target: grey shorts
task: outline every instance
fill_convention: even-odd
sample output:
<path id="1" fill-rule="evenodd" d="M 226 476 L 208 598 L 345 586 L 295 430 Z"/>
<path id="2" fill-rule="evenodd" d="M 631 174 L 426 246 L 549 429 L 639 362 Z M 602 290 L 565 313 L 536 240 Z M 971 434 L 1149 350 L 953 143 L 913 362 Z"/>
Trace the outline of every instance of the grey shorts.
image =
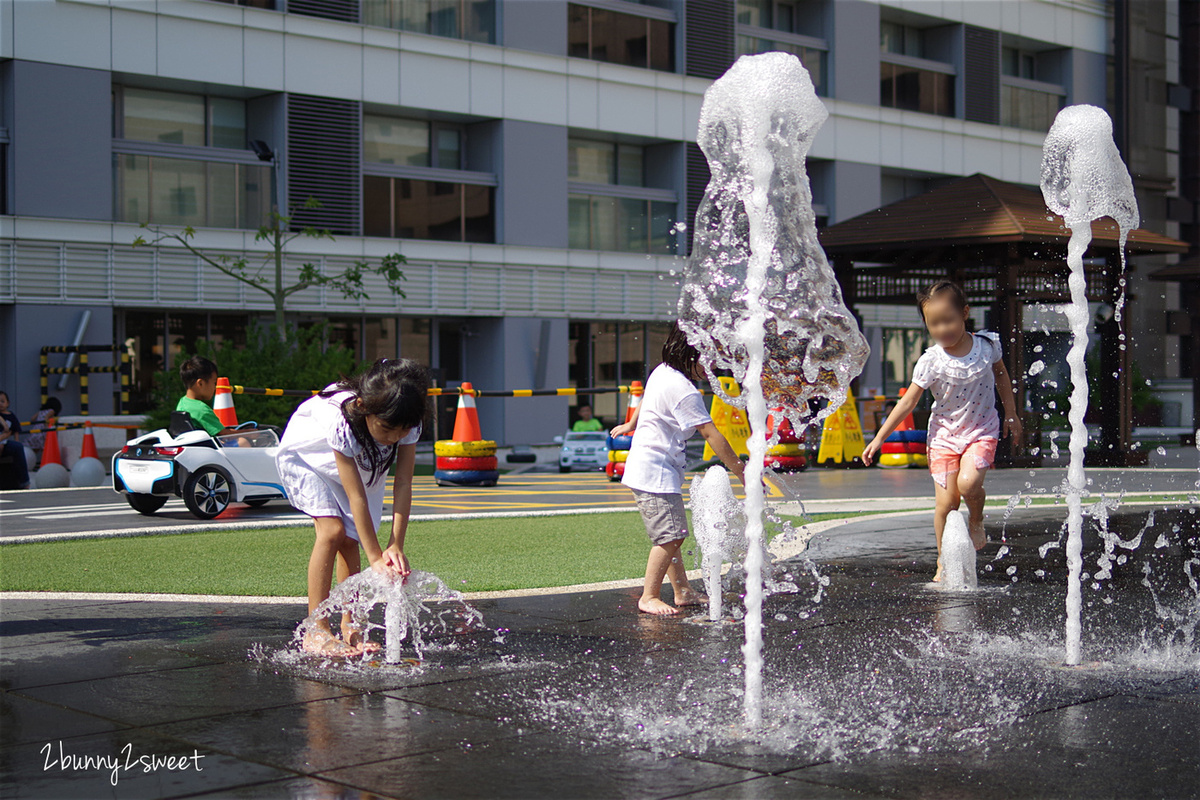
<path id="1" fill-rule="evenodd" d="M 683 499 L 681 494 L 659 494 L 632 489 L 638 509 L 642 517 L 648 537 L 654 545 L 664 545 L 687 538 L 688 528 Z"/>

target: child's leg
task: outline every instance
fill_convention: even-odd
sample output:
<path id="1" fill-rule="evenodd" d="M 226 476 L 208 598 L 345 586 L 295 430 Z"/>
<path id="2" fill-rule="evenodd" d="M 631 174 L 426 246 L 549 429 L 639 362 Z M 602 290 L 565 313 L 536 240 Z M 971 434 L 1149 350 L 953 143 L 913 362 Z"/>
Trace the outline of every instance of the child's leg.
<path id="1" fill-rule="evenodd" d="M 969 459 L 964 459 L 957 477 L 957 489 L 968 509 L 969 514 L 968 529 L 977 551 L 986 545 L 986 535 L 983 523 L 983 513 L 986 494 L 983 486 L 987 471 L 986 467 L 980 468 L 973 464 L 968 463 Z"/>
<path id="2" fill-rule="evenodd" d="M 683 540 L 679 540 L 676 551 L 669 564 L 667 571 L 667 576 L 671 583 L 674 591 L 674 601 L 676 606 L 689 606 L 705 604 L 709 600 L 706 596 L 692 588 L 686 574 L 686 570 L 683 563 L 683 557 L 680 552 Z"/>
<path id="3" fill-rule="evenodd" d="M 644 612 L 657 615 L 677 615 L 678 610 L 662 601 L 661 594 L 662 583 L 674 561 L 678 559 L 679 552 L 683 539 L 665 543 L 666 544 L 655 544 L 651 549 L 647 565 L 643 593 L 638 602 L 639 609 Z"/>
<path id="4" fill-rule="evenodd" d="M 346 537 L 342 520 L 337 517 L 314 517 L 316 537 L 308 568 L 308 591 L 310 616 L 329 595 L 335 564 Z M 328 617 L 321 617 L 314 620 L 305 640 L 305 648 L 325 655 L 344 656 L 356 654 L 359 650 L 334 638 Z"/>
<path id="5" fill-rule="evenodd" d="M 361 571 L 361 558 L 360 545 L 358 541 L 349 536 L 345 536 L 339 546 L 336 562 L 338 584 Z M 341 622 L 342 640 L 357 648 L 361 648 L 365 651 L 375 652 L 380 649 L 378 644 L 365 642 L 362 632 L 366 626 L 366 620 L 360 619 L 351 619 L 348 614 L 343 614 Z"/>
<path id="6" fill-rule="evenodd" d="M 935 582 L 940 581 L 942 568 L 941 555 L 942 539 L 948 515 L 959 508 L 961 499 L 958 490 L 955 474 L 952 473 L 946 476 L 946 486 L 935 482 L 935 501 L 934 528 L 938 554 L 937 570 L 933 579 Z"/>

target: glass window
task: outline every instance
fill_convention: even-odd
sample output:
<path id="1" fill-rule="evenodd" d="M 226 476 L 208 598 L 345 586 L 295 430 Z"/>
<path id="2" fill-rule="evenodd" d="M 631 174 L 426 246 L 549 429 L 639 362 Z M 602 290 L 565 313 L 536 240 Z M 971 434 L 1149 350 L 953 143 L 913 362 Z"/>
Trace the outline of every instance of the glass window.
<path id="1" fill-rule="evenodd" d="M 892 53 L 921 58 L 925 57 L 924 33 L 922 29 L 893 22 L 883 21 L 880 28 L 881 35 L 880 42 L 882 52 Z"/>
<path id="2" fill-rule="evenodd" d="M 617 198 L 605 196 L 590 196 L 590 233 L 591 249 L 598 250 L 618 250 L 617 215 Z"/>
<path id="3" fill-rule="evenodd" d="M 786 52 L 797 56 L 808 71 L 818 95 L 825 96 L 826 92 L 825 79 L 825 70 L 826 53 L 822 50 L 789 42 L 744 35 L 737 35 L 736 40 L 737 56 L 771 52 Z"/>
<path id="4" fill-rule="evenodd" d="M 460 169 L 462 165 L 461 160 L 461 133 L 458 129 L 444 127 L 439 125 L 435 129 L 436 150 L 437 162 L 435 166 L 445 169 Z"/>
<path id="5" fill-rule="evenodd" d="M 490 43 L 495 41 L 495 0 L 361 0 L 361 18 L 364 24 L 393 28 L 406 31 Z"/>
<path id="6" fill-rule="evenodd" d="M 644 186 L 644 147 L 622 144 L 617 147 L 617 163 L 618 167 L 617 184 L 631 186 Z"/>
<path id="7" fill-rule="evenodd" d="M 206 146 L 205 121 L 205 98 L 201 95 L 192 95 L 130 88 L 126 87 L 123 93 L 123 138 L 154 142 L 195 146 Z"/>
<path id="8" fill-rule="evenodd" d="M 881 62 L 881 106 L 946 116 L 954 116 L 954 76 L 940 72 Z"/>
<path id="9" fill-rule="evenodd" d="M 674 203 L 639 199 L 580 194 L 571 194 L 568 198 L 568 245 L 573 248 L 654 254 L 674 254 L 676 250 L 676 238 L 673 229 L 676 212 Z"/>
<path id="10" fill-rule="evenodd" d="M 429 142 L 430 138 L 430 122 L 372 115 L 363 115 L 363 159 L 370 162 L 411 166 L 431 166 Z"/>
<path id="11" fill-rule="evenodd" d="M 610 143 L 571 138 L 568 143 L 568 180 L 593 183 L 614 183 L 616 172 L 616 147 Z"/>
<path id="12" fill-rule="evenodd" d="M 568 55 L 636 67 L 647 67 L 667 71 L 673 70 L 673 25 L 665 21 L 598 8 L 568 4 Z"/>
<path id="13" fill-rule="evenodd" d="M 764 28 L 773 28 L 773 0 L 737 0 L 737 23 L 741 25 L 749 25 Z"/>
<path id="14" fill-rule="evenodd" d="M 476 242 L 494 242 L 494 204 L 492 187 L 476 185 L 367 175 L 363 180 L 364 213 L 363 218 L 364 234 L 370 236 Z"/>
<path id="15" fill-rule="evenodd" d="M 266 220 L 269 209 L 269 167 L 263 166 L 117 154 L 114 158 L 114 216 L 118 221 L 211 227 L 256 228 Z"/>
<path id="16" fill-rule="evenodd" d="M 1001 85 L 1001 116 L 1000 121 L 1002 125 L 1038 131 L 1048 130 L 1064 101 L 1063 95 L 1008 85 Z"/>
<path id="17" fill-rule="evenodd" d="M 430 332 L 431 326 L 429 318 L 401 318 L 399 325 L 399 339 L 400 355 L 405 358 L 413 359 L 423 364 L 430 365 Z"/>
<path id="18" fill-rule="evenodd" d="M 246 133 L 246 107 L 244 101 L 228 98 L 210 97 L 209 104 L 212 146 L 235 149 L 247 149 Z"/>

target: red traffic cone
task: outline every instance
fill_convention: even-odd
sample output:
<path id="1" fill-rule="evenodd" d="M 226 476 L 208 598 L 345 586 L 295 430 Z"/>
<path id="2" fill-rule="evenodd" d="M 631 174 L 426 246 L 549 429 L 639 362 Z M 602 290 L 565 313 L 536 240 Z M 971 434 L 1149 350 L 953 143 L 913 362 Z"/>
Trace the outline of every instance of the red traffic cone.
<path id="1" fill-rule="evenodd" d="M 630 388 L 630 398 L 625 419 L 626 424 L 631 421 L 636 410 L 640 405 L 644 391 L 642 381 L 631 381 Z"/>
<path id="2" fill-rule="evenodd" d="M 80 458 L 94 458 L 99 459 L 98 451 L 96 446 L 94 434 L 90 422 L 85 422 L 85 426 L 83 439 Z"/>
<path id="3" fill-rule="evenodd" d="M 224 427 L 233 428 L 237 426 L 238 422 L 232 398 L 232 389 L 228 378 L 218 377 L 213 407 L 215 414 Z"/>
<path id="4" fill-rule="evenodd" d="M 57 421 L 54 417 L 45 421 L 46 432 L 44 437 L 41 466 L 49 464 L 56 464 L 63 466 L 60 447 L 57 432 Z"/>
<path id="5" fill-rule="evenodd" d="M 473 442 L 483 440 L 477 412 L 472 383 L 464 382 L 461 386 L 454 428 L 451 441 L 464 442 Z"/>

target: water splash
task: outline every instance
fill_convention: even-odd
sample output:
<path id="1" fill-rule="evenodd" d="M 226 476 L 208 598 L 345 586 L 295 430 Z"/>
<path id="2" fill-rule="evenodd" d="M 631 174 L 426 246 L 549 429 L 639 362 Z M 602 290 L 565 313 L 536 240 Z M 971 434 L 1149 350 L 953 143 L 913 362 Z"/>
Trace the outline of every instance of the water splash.
<path id="1" fill-rule="evenodd" d="M 1121 270 L 1124 274 L 1124 248 L 1128 231 L 1138 226 L 1139 214 L 1131 179 L 1113 140 L 1111 120 L 1103 109 L 1088 105 L 1075 105 L 1060 110 L 1043 144 L 1041 188 L 1048 209 L 1062 216 L 1071 233 L 1067 255 L 1071 301 L 1066 311 L 1072 334 L 1072 344 L 1067 357 L 1073 383 L 1068 417 L 1071 425 L 1070 454 L 1067 483 L 1068 524 L 1067 559 L 1069 576 L 1067 593 L 1066 664 L 1078 665 L 1081 660 L 1082 497 L 1087 487 L 1083 463 L 1088 436 L 1084 421 L 1088 400 L 1085 360 L 1089 320 L 1083 257 L 1092 237 L 1092 222 L 1105 216 L 1113 218 L 1120 228 Z"/>
<path id="2" fill-rule="evenodd" d="M 802 63 L 793 55 L 777 52 L 742 57 L 706 91 L 699 122 L 698 143 L 709 163 L 711 178 L 695 217 L 693 254 L 686 264 L 679 306 L 680 325 L 697 349 L 715 391 L 730 403 L 747 408 L 751 431 L 746 479 L 746 534 L 745 713 L 749 725 L 761 721 L 762 639 L 763 489 L 761 479 L 766 449 L 766 420 L 768 404 L 789 418 L 798 432 L 815 418 L 808 411 L 808 400 L 829 398 L 823 414 L 832 413 L 844 400 L 851 379 L 861 372 L 870 348 L 844 304 L 839 287 L 819 245 L 805 160 L 817 131 L 828 116 Z M 738 399 L 727 397 L 715 373 L 729 369 L 743 390 Z"/>
<path id="3" fill-rule="evenodd" d="M 701 550 L 706 589 L 709 600 L 709 620 L 716 622 L 722 617 L 722 596 L 721 573 L 722 564 L 738 553 L 739 538 L 744 542 L 745 510 L 733 493 L 728 472 L 721 466 L 711 466 L 701 478 L 693 479 L 689 494 L 693 525 L 693 533 Z"/>
<path id="4" fill-rule="evenodd" d="M 941 588 L 946 591 L 971 591 L 977 589 L 976 551 L 968 531 L 967 522 L 961 511 L 951 511 L 948 515 L 943 533 L 941 547 L 942 573 Z"/>
<path id="5" fill-rule="evenodd" d="M 404 662 L 403 643 L 407 638 L 419 658 L 423 658 L 426 647 L 423 629 L 449 631 L 464 626 L 478 627 L 482 625 L 482 614 L 464 603 L 461 593 L 451 589 L 433 573 L 414 571 L 403 580 L 369 569 L 350 577 L 336 586 L 329 596 L 296 629 L 292 640 L 297 646 L 301 645 L 305 636 L 319 621 L 337 613 L 350 620 L 368 642 L 373 630 L 383 631 L 385 661 L 395 664 Z M 378 605 L 384 605 L 384 625 L 371 622 L 371 610 Z M 447 605 L 432 607 L 430 603 Z"/>

